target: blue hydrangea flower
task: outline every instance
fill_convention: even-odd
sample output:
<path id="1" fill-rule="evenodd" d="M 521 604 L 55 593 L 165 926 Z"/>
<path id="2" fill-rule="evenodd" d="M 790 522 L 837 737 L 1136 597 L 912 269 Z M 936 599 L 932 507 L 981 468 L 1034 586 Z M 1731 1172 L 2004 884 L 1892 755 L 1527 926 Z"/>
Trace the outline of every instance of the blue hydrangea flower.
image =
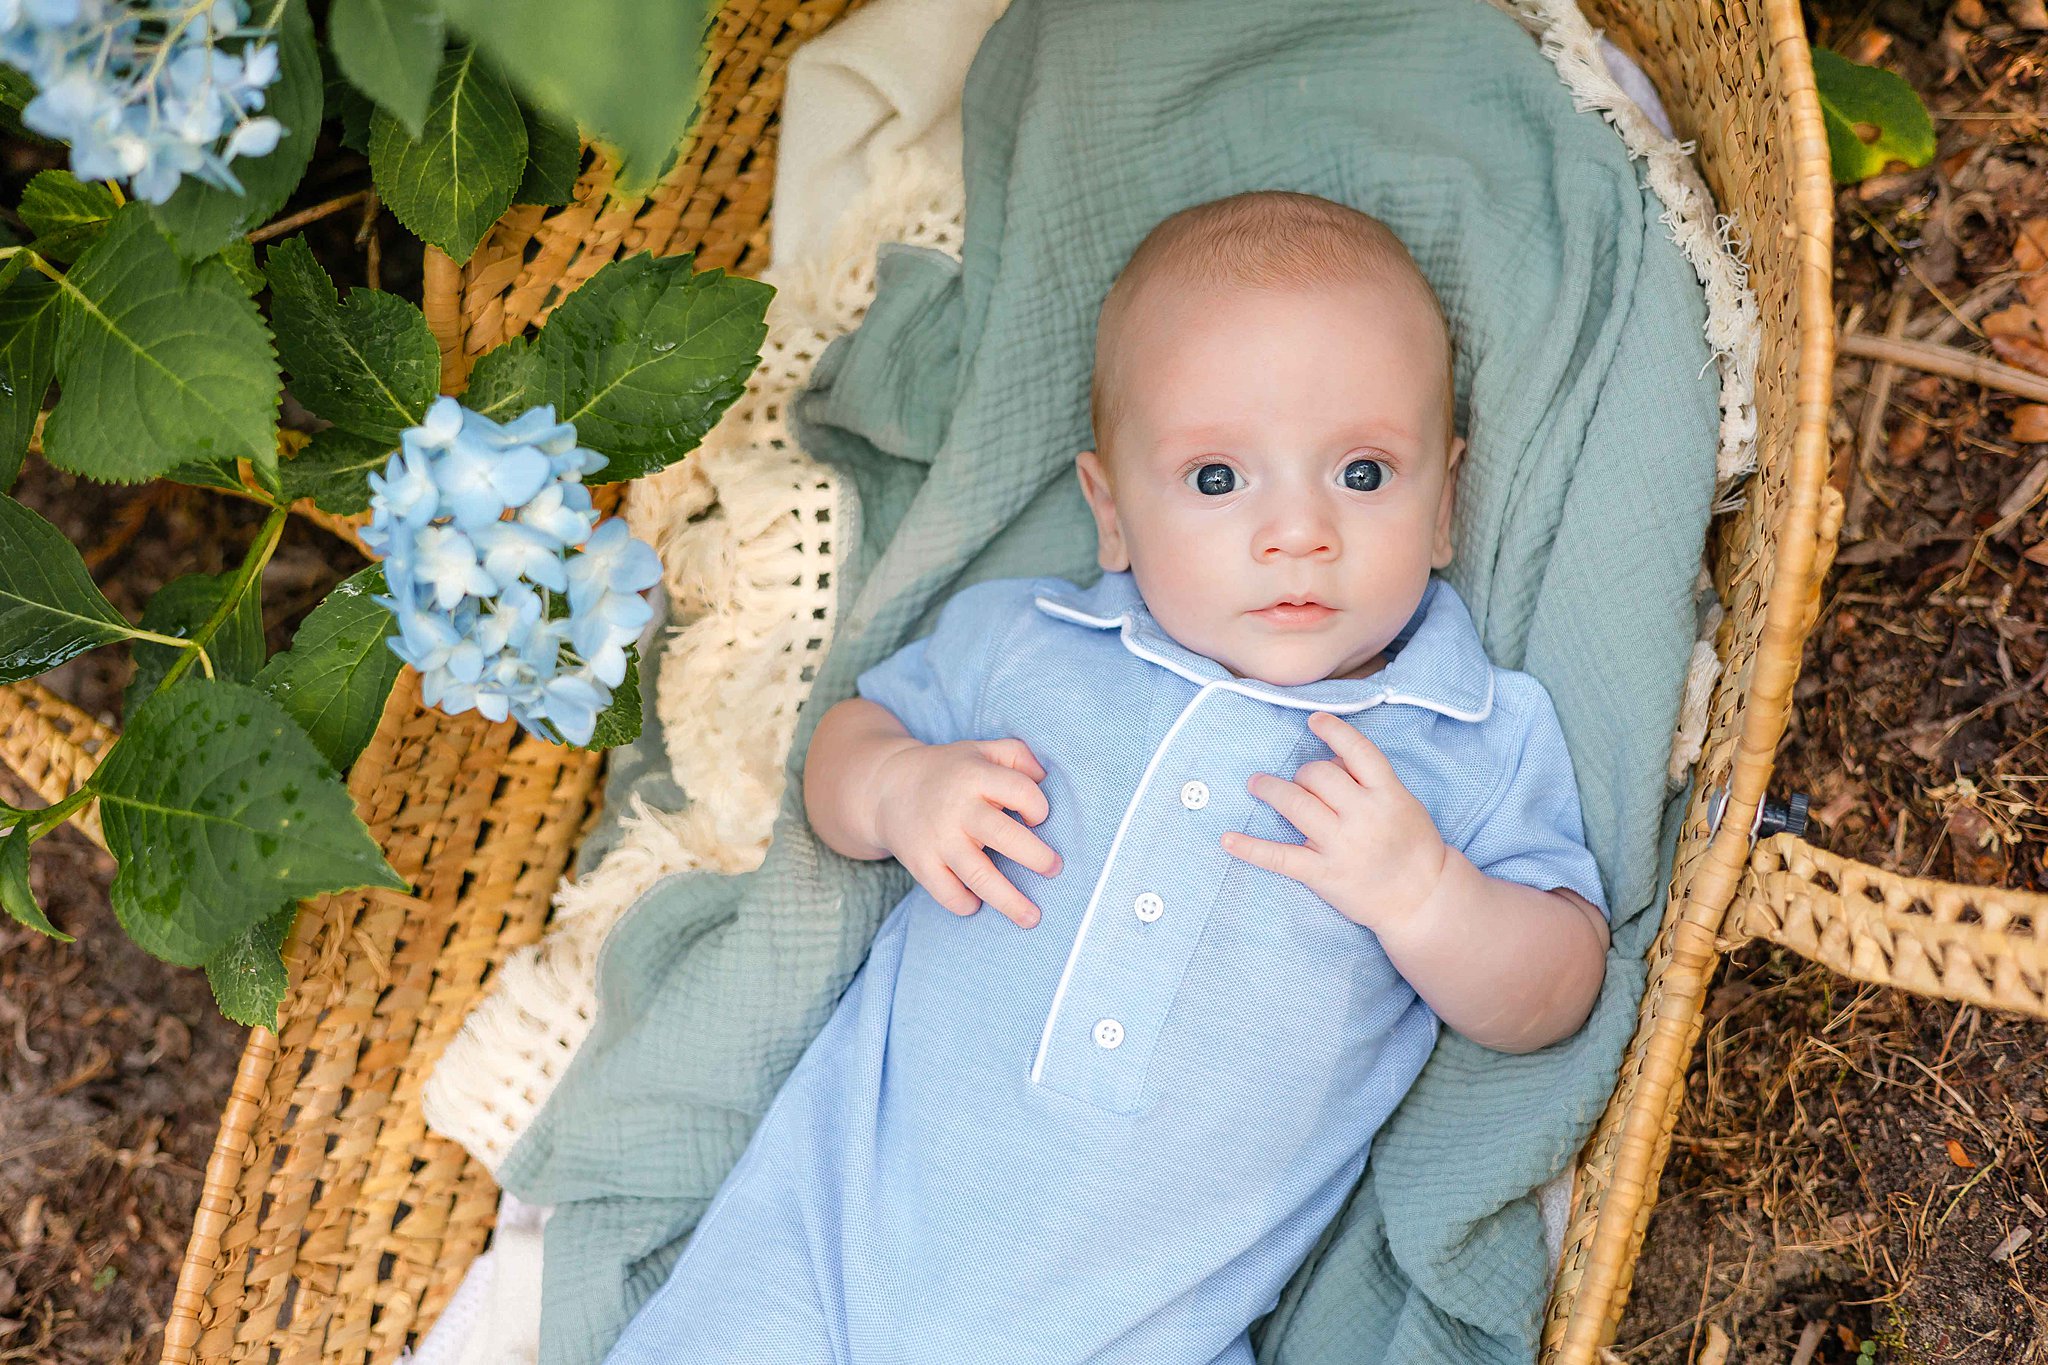
<path id="1" fill-rule="evenodd" d="M 158 204 L 169 198 L 186 174 L 238 194 L 243 189 L 227 162 L 269 154 L 287 129 L 272 115 L 253 116 L 281 71 L 275 42 L 251 41 L 238 54 L 217 47 L 221 38 L 266 35 L 268 30 L 249 28 L 248 0 L 0 0 L 0 59 L 29 76 L 38 92 L 21 111 L 28 129 L 71 144 L 70 170 L 81 180 L 127 181 L 134 197 Z"/>
<path id="2" fill-rule="evenodd" d="M 372 521 L 359 533 L 365 545 L 382 557 L 389 593 L 372 598 L 393 612 L 399 629 L 386 644 L 421 674 L 421 699 L 453 715 L 472 708 L 492 722 L 512 718 L 537 737 L 552 740 L 544 721 L 571 743 L 586 744 L 626 669 L 626 651 L 653 615 L 643 593 L 661 579 L 659 556 L 617 517 L 598 521 L 582 477 L 607 462 L 603 455 L 576 445 L 574 424 L 556 421 L 552 405 L 540 405 L 500 424 L 443 395 L 417 426 L 407 428 L 383 470 L 370 474 Z M 565 603 L 568 615 L 550 618 L 550 604 Z"/>

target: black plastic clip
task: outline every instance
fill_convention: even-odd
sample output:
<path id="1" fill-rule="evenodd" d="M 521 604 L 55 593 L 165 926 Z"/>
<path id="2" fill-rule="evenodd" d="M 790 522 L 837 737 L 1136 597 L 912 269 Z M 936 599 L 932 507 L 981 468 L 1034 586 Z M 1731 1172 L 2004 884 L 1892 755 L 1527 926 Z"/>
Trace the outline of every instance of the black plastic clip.
<path id="1" fill-rule="evenodd" d="M 1750 842 L 1787 831 L 1797 837 L 1803 837 L 1808 825 L 1809 796 L 1802 792 L 1793 792 L 1783 801 L 1767 796 L 1760 804 L 1750 831 Z M 1728 787 L 1724 784 L 1715 790 L 1710 800 L 1709 815 L 1710 833 L 1717 831 L 1728 797 Z"/>

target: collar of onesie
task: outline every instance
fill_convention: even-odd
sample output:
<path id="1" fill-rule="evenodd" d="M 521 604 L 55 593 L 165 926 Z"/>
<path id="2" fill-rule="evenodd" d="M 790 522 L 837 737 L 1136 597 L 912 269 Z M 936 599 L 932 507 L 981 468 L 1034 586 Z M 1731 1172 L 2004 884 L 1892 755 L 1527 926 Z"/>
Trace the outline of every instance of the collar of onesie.
<path id="1" fill-rule="evenodd" d="M 1382 669 L 1362 679 L 1328 679 L 1290 687 L 1232 676 L 1227 668 L 1179 643 L 1160 626 L 1143 601 L 1130 571 L 1105 572 L 1090 588 L 1069 587 L 1035 595 L 1034 602 L 1046 614 L 1089 628 L 1119 629 L 1123 644 L 1133 653 L 1201 685 L 1228 688 L 1278 705 L 1343 714 L 1386 702 L 1419 706 L 1465 722 L 1483 720 L 1492 710 L 1494 670 L 1463 601 L 1447 581 L 1433 573 L 1415 612 L 1390 646 L 1393 656 Z"/>

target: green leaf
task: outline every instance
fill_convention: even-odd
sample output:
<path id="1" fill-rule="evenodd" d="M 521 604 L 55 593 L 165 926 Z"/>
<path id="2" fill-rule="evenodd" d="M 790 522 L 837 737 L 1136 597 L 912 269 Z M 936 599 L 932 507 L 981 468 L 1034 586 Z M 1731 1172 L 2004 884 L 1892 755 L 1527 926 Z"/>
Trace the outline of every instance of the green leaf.
<path id="1" fill-rule="evenodd" d="M 638 684 L 637 647 L 636 643 L 628 646 L 626 652 L 627 668 L 619 686 L 613 690 L 612 700 L 597 716 L 591 739 L 581 747 L 591 750 L 603 750 L 634 741 L 640 736 L 643 722 L 641 700 Z"/>
<path id="2" fill-rule="evenodd" d="M 25 127 L 20 120 L 20 112 L 36 94 L 35 84 L 26 74 L 11 66 L 0 64 L 0 125 L 9 137 L 21 140 L 31 147 L 64 151 L 67 145 Z"/>
<path id="3" fill-rule="evenodd" d="M 635 478 L 674 462 L 693 449 L 743 390 L 767 333 L 763 318 L 772 287 L 715 269 L 693 274 L 691 254 L 658 257 L 644 251 L 606 265 L 560 303 L 534 343 L 544 365 L 539 401 L 553 401 L 559 419 L 576 423 L 579 442 L 608 456 L 599 476 L 606 482 Z"/>
<path id="4" fill-rule="evenodd" d="M 582 141 L 574 122 L 552 112 L 522 103 L 521 112 L 526 127 L 528 151 L 524 177 L 514 196 L 514 203 L 549 206 L 565 205 L 573 198 L 574 186 L 581 169 Z"/>
<path id="5" fill-rule="evenodd" d="M 263 272 L 256 264 L 254 246 L 246 237 L 238 237 L 226 244 L 217 255 L 230 268 L 246 293 L 252 296 L 265 287 L 267 281 Z"/>
<path id="6" fill-rule="evenodd" d="M 95 585 L 78 551 L 57 528 L 13 498 L 0 495 L 0 684 L 33 677 L 94 648 L 132 635 L 131 627 Z"/>
<path id="7" fill-rule="evenodd" d="M 1891 71 L 1852 63 L 1835 52 L 1817 46 L 1812 49 L 1814 75 L 1829 146 L 1833 179 L 1838 183 L 1856 183 L 1884 171 L 1893 161 L 1915 169 L 1932 161 L 1936 148 L 1934 129 L 1926 107 L 1910 85 Z"/>
<path id="8" fill-rule="evenodd" d="M 396 216 L 415 235 L 441 248 L 458 262 L 467 260 L 492 224 L 512 204 L 526 161 L 525 131 L 513 87 L 475 47 L 452 44 L 436 80 L 422 136 L 411 139 L 397 120 L 380 108 L 371 119 L 370 154 L 375 187 Z"/>
<path id="9" fill-rule="evenodd" d="M 355 434 L 395 445 L 401 431 L 420 422 L 436 394 L 440 376 L 439 348 L 420 309 L 396 295 L 368 288 L 352 289 L 346 301 L 338 303 L 336 289 L 302 236 L 291 237 L 269 249 L 264 266 L 271 290 L 271 320 L 294 397 L 315 413 Z"/>
<path id="10" fill-rule="evenodd" d="M 328 18 L 328 41 L 338 66 L 352 85 L 396 119 L 410 139 L 420 139 L 444 44 L 444 21 L 435 0 L 335 0 Z"/>
<path id="11" fill-rule="evenodd" d="M 216 680 L 180 685 L 152 697 L 126 723 L 123 735 L 88 781 L 98 800 L 103 829 L 119 867 L 109 898 L 130 937 L 151 954 L 180 965 L 198 966 L 287 901 L 366 885 L 411 890 L 386 862 L 333 769 L 277 702 L 253 686 Z"/>
<path id="12" fill-rule="evenodd" d="M 389 594 L 381 564 L 371 564 L 342 582 L 301 622 L 290 648 L 273 656 L 254 680 L 287 711 L 337 771 L 346 772 L 372 737 L 402 663 L 385 641 L 398 630 L 391 611 L 371 600 L 373 594 Z"/>
<path id="13" fill-rule="evenodd" d="M 233 457 L 205 457 L 180 463 L 163 472 L 162 477 L 171 481 L 195 486 L 215 488 L 237 492 L 246 492 L 246 485 L 241 479 Z"/>
<path id="14" fill-rule="evenodd" d="M 34 248 L 46 258 L 61 262 L 74 261 L 80 252 L 98 238 L 119 207 L 111 188 L 103 182 L 82 182 L 68 170 L 52 169 L 37 173 L 22 192 L 20 215 L 35 235 Z"/>
<path id="15" fill-rule="evenodd" d="M 276 117 L 286 130 L 273 150 L 261 157 L 238 157 L 227 163 L 230 175 L 242 186 L 240 192 L 215 186 L 188 174 L 165 202 L 147 207 L 184 257 L 192 261 L 214 255 L 225 243 L 267 220 L 286 203 L 304 175 L 314 149 L 322 113 L 322 78 L 317 46 L 305 0 L 255 0 L 248 25 L 276 31 L 281 73 L 268 89 L 261 113 Z"/>
<path id="16" fill-rule="evenodd" d="M 509 420 L 541 400 L 542 361 L 525 336 L 514 336 L 483 354 L 476 362 L 461 400 L 471 410 L 500 422 Z"/>
<path id="17" fill-rule="evenodd" d="M 55 371 L 55 352 L 59 313 L 59 289 L 56 283 L 37 271 L 25 271 L 0 288 L 0 493 L 11 488 L 24 462 L 29 441 Z"/>
<path id="18" fill-rule="evenodd" d="M 230 1020 L 251 1027 L 278 1028 L 278 1011 L 288 987 L 288 975 L 280 951 L 294 924 L 300 908 L 296 900 L 252 926 L 208 958 L 204 968 L 221 1014 Z"/>
<path id="19" fill-rule="evenodd" d="M 55 361 L 62 392 L 45 425 L 44 454 L 56 466 L 106 482 L 136 482 L 156 477 L 187 461 L 247 458 L 259 470 L 275 471 L 279 371 L 261 315 L 229 265 L 215 256 L 189 265 L 182 261 L 137 201 L 127 205 L 66 275 Z"/>
<path id="20" fill-rule="evenodd" d="M 712 0 L 443 0 L 442 9 L 465 36 L 485 46 L 529 102 L 572 120 L 595 139 L 601 137 L 619 151 L 618 192 L 627 196 L 645 193 L 671 163 L 709 78 L 705 39 L 718 4 Z"/>
<path id="21" fill-rule="evenodd" d="M 30 824 L 26 819 L 17 819 L 0 843 L 0 906 L 15 920 L 39 932 L 64 942 L 74 942 L 74 937 L 58 930 L 35 900 L 29 879 Z"/>
<path id="22" fill-rule="evenodd" d="M 180 576 L 163 585 L 144 607 L 140 625 L 148 631 L 179 638 L 191 638 L 225 599 L 236 575 L 233 570 L 219 574 L 193 573 Z M 251 682 L 265 663 L 266 645 L 262 618 L 260 576 L 249 583 L 234 608 L 205 647 L 218 677 L 238 682 Z M 123 693 L 123 715 L 133 714 L 152 693 L 184 649 L 139 639 L 130 648 L 136 671 Z M 184 677 L 204 678 L 196 662 Z"/>
<path id="23" fill-rule="evenodd" d="M 340 141 L 343 146 L 367 157 L 369 123 L 376 106 L 350 83 L 333 60 L 330 44 L 321 47 L 323 75 L 323 119 L 338 120 L 341 126 Z"/>
<path id="24" fill-rule="evenodd" d="M 309 496 L 322 511 L 345 516 L 361 512 L 369 506 L 368 474 L 383 469 L 398 443 L 356 435 L 339 427 L 329 427 L 313 434 L 307 446 L 280 466 L 283 500 L 290 503 Z"/>

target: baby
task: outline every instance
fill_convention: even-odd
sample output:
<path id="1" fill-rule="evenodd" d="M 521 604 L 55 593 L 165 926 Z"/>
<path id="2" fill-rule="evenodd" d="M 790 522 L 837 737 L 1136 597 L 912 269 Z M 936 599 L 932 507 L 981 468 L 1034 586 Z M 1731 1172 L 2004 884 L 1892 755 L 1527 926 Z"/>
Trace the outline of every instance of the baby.
<path id="1" fill-rule="evenodd" d="M 868 671 L 816 727 L 802 777 L 809 820 L 825 844 L 854 859 L 899 858 L 918 883 L 884 920 L 861 969 L 771 1105 L 668 1277 L 614 1347 L 611 1361 L 807 1365 L 1169 1365 L 1251 1361 L 1247 1327 L 1270 1308 L 1358 1180 L 1372 1139 L 1431 1054 L 1441 1022 L 1496 1050 L 1536 1050 L 1579 1029 L 1599 992 L 1608 937 L 1603 886 L 1583 838 L 1575 778 L 1550 696 L 1532 676 L 1491 665 L 1463 602 L 1445 579 L 1457 465 L 1449 333 L 1435 296 L 1402 243 L 1377 219 L 1316 196 L 1261 190 L 1172 215 L 1142 241 L 1102 305 L 1092 407 L 1096 449 L 1078 454 L 1078 482 L 1098 524 L 1101 578 L 1085 590 L 1057 577 L 981 581 L 953 594 L 931 633 Z"/>

